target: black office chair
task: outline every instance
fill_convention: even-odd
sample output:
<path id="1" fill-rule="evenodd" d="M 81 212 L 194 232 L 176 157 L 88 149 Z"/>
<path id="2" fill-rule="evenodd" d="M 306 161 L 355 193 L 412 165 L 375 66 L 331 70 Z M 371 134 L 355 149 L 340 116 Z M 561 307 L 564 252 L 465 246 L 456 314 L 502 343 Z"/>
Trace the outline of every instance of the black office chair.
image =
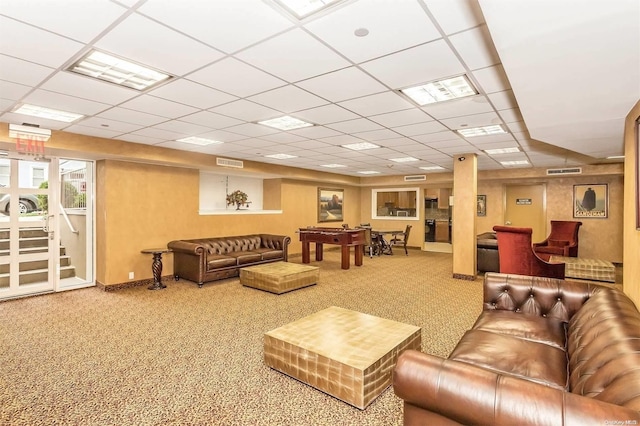
<path id="1" fill-rule="evenodd" d="M 389 243 L 391 247 L 403 245 L 405 253 L 408 257 L 407 244 L 408 240 L 412 226 L 413 225 L 407 225 L 404 233 L 397 233 L 393 234 L 391 239 Z"/>

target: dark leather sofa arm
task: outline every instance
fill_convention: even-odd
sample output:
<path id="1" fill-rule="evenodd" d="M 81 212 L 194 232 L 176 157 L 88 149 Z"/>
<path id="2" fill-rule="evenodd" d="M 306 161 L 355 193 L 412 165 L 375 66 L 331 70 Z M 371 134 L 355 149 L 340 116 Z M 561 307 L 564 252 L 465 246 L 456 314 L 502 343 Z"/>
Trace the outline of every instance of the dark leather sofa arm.
<path id="1" fill-rule="evenodd" d="M 175 252 L 181 252 L 198 256 L 204 253 L 205 249 L 203 245 L 197 243 L 189 242 L 182 240 L 175 240 L 168 243 L 167 247 Z"/>
<path id="2" fill-rule="evenodd" d="M 582 306 L 599 286 L 587 283 L 560 280 L 552 278 L 493 273 L 486 273 L 484 280 L 484 293 L 483 310 L 508 310 L 513 312 L 552 318 L 567 322 Z"/>
<path id="3" fill-rule="evenodd" d="M 288 247 L 292 239 L 288 236 L 267 234 L 260 234 L 260 236 L 263 247 L 275 249 L 279 250 L 283 250 L 284 261 L 288 261 Z"/>
<path id="4" fill-rule="evenodd" d="M 507 376 L 464 363 L 440 358 L 413 350 L 407 350 L 400 355 L 393 374 L 394 393 L 405 401 L 405 411 L 404 426 L 423 424 L 426 417 L 442 424 L 487 425 L 542 425 L 555 426 L 563 424 L 570 425 L 640 424 L 640 412 L 623 407 L 559 390 L 518 378 Z M 408 409 L 408 405 L 419 409 Z"/>

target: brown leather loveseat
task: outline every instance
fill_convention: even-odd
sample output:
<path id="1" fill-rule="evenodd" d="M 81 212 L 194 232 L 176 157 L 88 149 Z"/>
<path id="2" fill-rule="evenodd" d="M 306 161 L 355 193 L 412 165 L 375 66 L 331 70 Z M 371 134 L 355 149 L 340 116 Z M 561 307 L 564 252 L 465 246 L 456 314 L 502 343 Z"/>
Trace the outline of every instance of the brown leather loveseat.
<path id="1" fill-rule="evenodd" d="M 209 238 L 171 241 L 168 246 L 174 253 L 174 275 L 176 279 L 181 278 L 196 282 L 200 288 L 205 282 L 239 276 L 239 268 L 264 263 L 288 260 L 288 247 L 292 239 L 287 236 L 264 234 L 253 235 Z"/>
<path id="2" fill-rule="evenodd" d="M 394 371 L 393 384 L 396 395 L 404 400 L 404 425 L 495 425 L 640 425 L 640 314 L 631 299 L 617 289 L 586 283 L 548 278 L 488 273 L 485 277 L 483 311 L 471 330 L 467 331 L 447 359 L 409 350 L 400 355 Z"/>

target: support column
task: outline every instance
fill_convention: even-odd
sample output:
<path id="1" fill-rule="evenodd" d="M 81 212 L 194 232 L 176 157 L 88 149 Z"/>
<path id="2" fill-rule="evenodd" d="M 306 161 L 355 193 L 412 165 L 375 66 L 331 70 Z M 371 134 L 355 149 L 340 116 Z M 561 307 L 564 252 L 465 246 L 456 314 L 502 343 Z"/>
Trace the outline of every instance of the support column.
<path id="1" fill-rule="evenodd" d="M 453 178 L 453 191 L 454 195 L 453 202 L 452 217 L 453 273 L 453 278 L 472 280 L 476 280 L 477 270 L 476 219 L 477 209 L 477 154 L 462 154 L 454 157 Z"/>

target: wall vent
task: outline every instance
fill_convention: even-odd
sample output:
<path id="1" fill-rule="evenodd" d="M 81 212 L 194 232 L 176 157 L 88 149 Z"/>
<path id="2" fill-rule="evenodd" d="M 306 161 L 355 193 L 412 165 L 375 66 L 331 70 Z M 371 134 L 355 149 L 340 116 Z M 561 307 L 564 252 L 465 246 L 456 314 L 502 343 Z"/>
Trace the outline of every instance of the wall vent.
<path id="1" fill-rule="evenodd" d="M 243 168 L 243 161 L 216 157 L 216 164 L 219 166 L 229 167 L 236 168 Z"/>
<path id="2" fill-rule="evenodd" d="M 565 168 L 551 169 L 547 169 L 546 174 L 549 175 L 561 175 L 578 174 L 582 174 L 582 168 L 578 167 L 574 167 L 576 168 Z"/>
<path id="3" fill-rule="evenodd" d="M 417 181 L 426 181 L 426 175 L 412 175 L 408 176 L 404 176 L 404 181 L 412 181 L 410 182 Z"/>

